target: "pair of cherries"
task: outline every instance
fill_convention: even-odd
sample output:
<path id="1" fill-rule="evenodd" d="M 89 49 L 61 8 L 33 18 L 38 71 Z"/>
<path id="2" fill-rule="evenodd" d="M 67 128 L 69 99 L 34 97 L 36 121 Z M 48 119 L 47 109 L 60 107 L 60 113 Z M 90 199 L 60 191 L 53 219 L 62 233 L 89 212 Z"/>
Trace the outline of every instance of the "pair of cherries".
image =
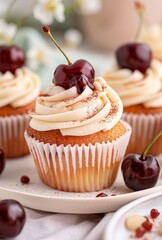
<path id="1" fill-rule="evenodd" d="M 44 32 L 48 34 L 54 43 L 61 51 L 64 55 L 68 62 L 68 65 L 64 64 L 59 65 L 54 72 L 54 77 L 53 82 L 57 85 L 62 87 L 66 89 L 76 86 L 79 94 L 84 90 L 87 84 L 93 91 L 94 87 L 93 85 L 95 73 L 93 66 L 87 61 L 83 59 L 78 60 L 72 64 L 66 55 L 59 46 L 51 34 L 50 29 L 47 25 L 43 27 Z M 144 73 L 150 66 L 152 55 L 150 48 L 146 44 L 138 43 L 130 43 L 122 46 L 117 49 L 116 54 L 116 58 L 118 63 L 121 68 L 127 68 L 133 71 L 138 70 Z M 23 49 L 15 45 L 8 46 L 2 45 L 0 47 L 0 72 L 5 73 L 6 71 L 10 71 L 14 74 L 16 69 L 23 66 L 25 62 L 25 55 Z"/>
<path id="2" fill-rule="evenodd" d="M 82 93 L 87 85 L 88 86 L 93 90 L 94 88 L 93 84 L 95 75 L 95 72 L 93 66 L 87 61 L 83 59 L 81 59 L 77 61 L 72 64 L 66 55 L 59 46 L 51 34 L 48 26 L 44 26 L 43 29 L 51 38 L 55 45 L 59 48 L 66 58 L 68 62 L 68 65 L 64 64 L 59 65 L 54 72 L 54 78 L 53 83 L 54 81 L 55 85 L 60 86 L 66 89 L 68 89 L 74 86 L 76 86 L 78 94 Z M 15 45 L 8 46 L 2 45 L 0 47 L 0 72 L 4 73 L 8 71 L 12 72 L 14 74 L 16 69 L 21 67 L 24 65 L 25 61 L 25 55 L 23 49 Z"/>

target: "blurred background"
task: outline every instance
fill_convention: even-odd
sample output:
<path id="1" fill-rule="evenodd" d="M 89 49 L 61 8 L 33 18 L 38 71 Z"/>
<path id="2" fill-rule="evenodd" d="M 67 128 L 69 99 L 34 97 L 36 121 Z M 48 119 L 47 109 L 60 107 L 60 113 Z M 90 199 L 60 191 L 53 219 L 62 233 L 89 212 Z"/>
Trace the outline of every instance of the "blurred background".
<path id="1" fill-rule="evenodd" d="M 27 59 L 26 64 L 32 69 L 39 73 L 42 79 L 43 89 L 52 80 L 54 70 L 59 63 L 66 63 L 65 59 L 52 43 L 50 39 L 41 30 L 41 25 L 49 25 L 54 36 L 60 45 L 65 51 L 72 61 L 82 58 L 86 59 L 92 63 L 96 70 L 96 75 L 101 75 L 114 61 L 114 54 L 117 47 L 126 42 L 133 41 L 140 23 L 142 27 L 137 41 L 144 41 L 148 43 L 153 50 L 155 57 L 162 59 L 162 29 L 161 25 L 162 19 L 162 0 L 135 1 L 131 0 L 90 0 L 36 0 L 0 0 L 0 44 L 8 42 L 13 38 L 13 42 L 23 47 L 26 53 Z M 137 2 L 143 5 L 143 17 L 140 19 L 136 6 Z"/>

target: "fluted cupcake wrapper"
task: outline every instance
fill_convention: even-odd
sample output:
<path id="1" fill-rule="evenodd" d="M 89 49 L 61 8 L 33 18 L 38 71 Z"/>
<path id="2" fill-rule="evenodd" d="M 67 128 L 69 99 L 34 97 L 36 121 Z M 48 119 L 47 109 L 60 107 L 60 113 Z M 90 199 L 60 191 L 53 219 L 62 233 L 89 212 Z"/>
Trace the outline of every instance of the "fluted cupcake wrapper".
<path id="1" fill-rule="evenodd" d="M 17 115 L 4 117 L 0 117 L 0 148 L 4 151 L 5 155 L 7 158 L 11 158 L 20 157 L 25 155 L 30 152 L 29 151 L 24 137 L 24 132 L 26 128 L 29 123 L 30 118 L 28 114 L 23 114 L 25 115 Z"/>
<path id="2" fill-rule="evenodd" d="M 128 122 L 131 125 L 132 129 L 132 133 L 128 147 L 126 153 L 137 153 L 142 154 L 146 147 L 151 141 L 154 138 L 156 134 L 162 130 L 162 114 L 142 114 L 124 113 L 122 117 L 123 120 Z M 160 137 L 149 150 L 149 154 L 155 155 L 159 155 L 162 151 L 162 137 Z"/>
<path id="3" fill-rule="evenodd" d="M 131 132 L 131 128 L 128 124 L 124 123 L 126 127 L 127 131 L 120 137 L 114 141 L 105 143 L 97 143 L 94 145 L 90 144 L 87 146 L 83 144 L 80 146 L 77 145 L 73 146 L 69 145 L 65 146 L 64 145 L 56 146 L 55 144 L 51 145 L 40 142 L 31 137 L 25 131 L 25 137 L 31 154 L 35 162 L 39 176 L 43 183 L 55 189 L 64 190 L 62 191 L 80 192 L 97 191 L 108 187 L 112 185 L 115 179 L 121 162 L 125 153 L 126 147 L 127 147 Z"/>

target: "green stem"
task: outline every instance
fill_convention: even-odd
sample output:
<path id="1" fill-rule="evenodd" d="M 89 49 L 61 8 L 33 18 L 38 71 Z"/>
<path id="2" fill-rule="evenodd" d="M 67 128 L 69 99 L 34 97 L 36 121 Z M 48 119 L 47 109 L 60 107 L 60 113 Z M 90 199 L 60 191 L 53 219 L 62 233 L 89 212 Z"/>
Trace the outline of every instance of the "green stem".
<path id="1" fill-rule="evenodd" d="M 156 140 L 162 135 L 162 131 L 160 131 L 153 139 L 146 148 L 142 155 L 142 159 L 145 160 L 146 158 L 147 153 L 148 151 Z"/>
<path id="2" fill-rule="evenodd" d="M 7 19 L 10 14 L 10 13 L 12 9 L 12 8 L 16 2 L 18 0 L 12 0 L 7 9 L 6 14 L 5 12 L 5 17 L 3 18 Z"/>
<path id="3" fill-rule="evenodd" d="M 69 65 L 73 64 L 72 63 L 67 56 L 63 51 L 59 45 L 57 43 L 53 37 L 50 31 L 47 33 L 49 35 L 51 39 L 57 47 L 62 53 L 66 59 Z"/>

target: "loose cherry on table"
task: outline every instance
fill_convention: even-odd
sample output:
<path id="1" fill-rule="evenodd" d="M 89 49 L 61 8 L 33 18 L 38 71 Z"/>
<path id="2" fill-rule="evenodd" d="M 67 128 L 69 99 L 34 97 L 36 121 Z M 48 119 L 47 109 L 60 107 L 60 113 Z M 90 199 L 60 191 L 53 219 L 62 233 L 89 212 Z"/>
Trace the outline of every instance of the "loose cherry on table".
<path id="1" fill-rule="evenodd" d="M 71 63 L 71 62 L 67 56 L 60 47 L 55 40 L 52 35 L 48 26 L 44 26 L 43 28 L 42 26 L 43 31 L 49 35 L 51 39 L 57 47 L 62 53 L 66 59 L 68 63 L 68 65 L 64 64 L 59 65 L 55 70 L 54 72 L 54 76 L 53 83 L 54 81 L 55 85 L 60 86 L 66 89 L 68 89 L 74 86 L 78 87 L 77 88 L 77 91 L 79 94 L 83 92 L 87 84 L 92 90 L 94 90 L 93 81 L 94 83 L 95 72 L 93 66 L 87 61 L 83 59 L 80 59 L 73 63 Z"/>
<path id="2" fill-rule="evenodd" d="M 25 54 L 23 50 L 23 49 L 16 45 L 7 46 L 5 45 L 1 45 L 0 48 L 0 72 L 4 73 L 8 71 L 12 72 L 14 74 L 16 69 L 22 67 L 24 65 L 25 61 Z"/>
<path id="3" fill-rule="evenodd" d="M 122 163 L 121 169 L 122 169 L 123 176 L 126 186 L 131 189 L 136 191 L 154 187 L 157 182 L 158 178 L 159 178 L 160 168 L 158 161 L 155 157 L 151 155 L 147 155 L 147 153 L 150 148 L 155 141 L 162 135 L 162 131 L 155 136 L 155 137 L 147 147 L 143 154 L 142 155 L 136 154 L 128 154 L 124 159 Z"/>
<path id="4" fill-rule="evenodd" d="M 133 71 L 135 70 L 139 70 L 140 72 L 145 73 L 146 71 L 150 66 L 152 57 L 152 53 L 150 48 L 147 44 L 143 43 L 128 43 L 119 47 L 116 52 L 116 56 L 117 62 L 121 69 L 122 68 L 127 68 Z"/>
<path id="5" fill-rule="evenodd" d="M 16 237 L 22 230 L 24 226 L 26 219 L 26 215 L 24 209 L 20 203 L 15 200 L 9 199 L 5 200 L 0 201 L 0 238 L 7 238 Z"/>
<path id="6" fill-rule="evenodd" d="M 5 156 L 3 151 L 4 150 L 0 149 L 0 174 L 3 172 L 5 165 L 6 160 L 5 162 Z"/>

